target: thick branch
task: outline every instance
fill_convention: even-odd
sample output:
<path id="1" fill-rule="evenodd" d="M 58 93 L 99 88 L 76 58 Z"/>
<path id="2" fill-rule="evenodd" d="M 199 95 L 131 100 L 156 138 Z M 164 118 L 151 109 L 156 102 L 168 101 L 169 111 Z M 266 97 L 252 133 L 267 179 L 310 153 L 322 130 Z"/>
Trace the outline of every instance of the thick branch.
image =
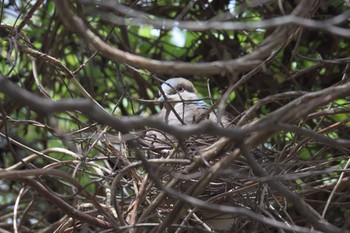
<path id="1" fill-rule="evenodd" d="M 118 63 L 125 63 L 134 67 L 147 69 L 155 73 L 172 74 L 223 74 L 228 72 L 241 71 L 247 70 L 257 65 L 262 60 L 266 59 L 277 48 L 289 42 L 296 34 L 298 27 L 284 25 L 276 28 L 273 33 L 262 42 L 258 49 L 251 53 L 240 58 L 224 61 L 218 61 L 206 63 L 192 63 L 180 62 L 162 61 L 146 58 L 122 51 L 106 43 L 102 40 L 86 27 L 83 21 L 71 11 L 68 1 L 55 0 L 55 3 L 62 20 L 66 26 L 71 28 L 72 31 L 76 32 L 84 38 L 88 43 L 92 45 L 104 56 Z M 293 14 L 299 16 L 306 16 L 312 14 L 315 9 L 318 5 L 318 1 L 311 1 L 303 0 L 294 11 Z"/>

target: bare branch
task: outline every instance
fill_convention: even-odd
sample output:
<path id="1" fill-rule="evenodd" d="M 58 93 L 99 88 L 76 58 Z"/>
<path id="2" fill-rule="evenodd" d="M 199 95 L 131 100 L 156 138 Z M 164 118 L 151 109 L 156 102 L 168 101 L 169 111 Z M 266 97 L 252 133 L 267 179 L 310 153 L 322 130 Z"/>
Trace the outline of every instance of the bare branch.
<path id="1" fill-rule="evenodd" d="M 74 15 L 69 6 L 68 1 L 54 1 L 64 23 L 74 31 L 81 35 L 87 42 L 95 47 L 104 56 L 114 61 L 127 64 L 139 68 L 145 68 L 155 73 L 172 74 L 222 74 L 246 70 L 258 64 L 268 56 L 282 44 L 288 43 L 289 40 L 296 35 L 297 29 L 298 28 L 281 26 L 275 29 L 273 33 L 262 42 L 260 47 L 252 53 L 237 59 L 226 61 L 218 61 L 207 63 L 188 63 L 182 62 L 160 61 L 146 58 L 122 51 L 107 44 L 86 27 L 82 20 L 78 16 Z M 317 1 L 301 1 L 293 14 L 300 15 L 305 15 L 312 14 L 317 5 Z"/>

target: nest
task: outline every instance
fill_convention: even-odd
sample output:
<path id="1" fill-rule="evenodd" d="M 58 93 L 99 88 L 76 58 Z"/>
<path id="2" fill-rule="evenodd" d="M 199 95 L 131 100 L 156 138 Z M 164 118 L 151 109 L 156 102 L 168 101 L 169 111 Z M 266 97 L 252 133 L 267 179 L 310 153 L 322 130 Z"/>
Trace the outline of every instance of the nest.
<path id="1" fill-rule="evenodd" d="M 71 4 L 66 1 L 56 1 L 55 9 L 50 1 L 35 1 L 4 1 L 4 19 L 13 14 L 19 21 L 10 25 L 0 24 L 2 61 L 0 84 L 1 113 L 0 152 L 0 232 L 274 232 L 350 232 L 349 132 L 350 106 L 349 64 L 346 58 L 349 48 L 348 41 L 338 36 L 349 36 L 346 32 L 347 1 L 322 1 L 322 7 L 315 1 L 194 1 L 172 4 L 168 1 L 125 1 L 131 8 L 123 14 L 115 14 L 127 23 L 134 21 L 128 14 L 137 10 L 152 16 L 139 18 L 164 24 L 162 19 L 177 19 L 157 37 L 143 37 L 160 26 L 128 25 L 120 26 L 100 18 L 96 13 L 108 17 L 113 10 L 100 5 L 107 1 L 84 1 Z M 156 108 L 148 100 L 158 95 L 153 74 L 185 74 L 185 70 L 205 90 L 205 78 L 209 77 L 214 92 L 221 95 L 223 101 L 237 117 L 237 130 L 225 131 L 218 129 L 214 132 L 204 129 L 205 135 L 192 134 L 188 137 L 160 131 L 153 120 L 137 117 L 143 113 L 157 113 Z M 168 33 L 179 26 L 177 20 L 191 20 L 205 30 L 201 31 L 186 29 L 190 44 L 180 48 L 172 43 Z M 120 135 L 145 126 L 153 126 L 165 139 L 135 135 Z M 214 25 L 248 22 L 244 29 L 218 30 Z M 297 16 L 298 22 L 278 22 L 254 29 L 248 23 L 273 22 L 281 17 L 292 20 Z M 238 18 L 222 18 L 228 7 L 228 2 L 237 4 Z M 118 108 L 117 117 L 106 114 L 103 109 Z M 103 108 L 92 105 L 91 101 L 101 103 Z M 126 117 L 136 124 L 128 127 Z M 118 136 L 114 138 L 104 137 L 106 133 Z M 89 96 L 89 102 L 77 98 Z M 60 12 L 60 22 L 54 14 Z M 83 43 L 82 33 L 87 42 Z"/>
<path id="2" fill-rule="evenodd" d="M 81 139 L 76 135 L 72 137 L 75 143 L 90 145 L 91 149 L 99 152 L 98 156 L 91 158 L 62 151 L 59 157 L 42 157 L 47 163 L 43 169 L 24 170 L 13 173 L 8 168 L 8 177 L 22 181 L 24 185 L 17 185 L 11 188 L 19 191 L 19 199 L 23 208 L 17 206 L 21 220 L 20 225 L 21 229 L 39 229 L 43 232 L 74 232 L 76 228 L 96 232 L 108 228 L 104 232 L 122 231 L 149 232 L 153 230 L 173 232 L 274 232 L 278 229 L 288 231 L 306 232 L 315 225 L 312 218 L 324 212 L 324 218 L 338 226 L 349 227 L 346 223 L 348 217 L 346 211 L 349 200 L 349 178 L 344 171 L 348 164 L 348 157 L 344 152 L 298 136 L 289 141 L 287 135 L 282 133 L 247 151 L 241 145 L 226 138 L 203 136 L 194 137 L 171 144 L 162 142 L 166 146 L 156 147 L 147 143 L 149 135 L 145 135 L 136 140 L 123 143 L 118 143 L 105 137 Z M 314 215 L 308 219 L 300 210 L 301 203 Z M 274 141 L 281 143 L 283 137 L 286 141 L 282 145 L 266 146 Z M 259 167 L 269 175 L 264 176 L 259 172 Z M 11 167 L 17 169 L 24 165 L 20 163 Z M 330 159 L 326 158 L 330 152 L 334 156 Z M 41 155 L 36 154 L 30 159 L 35 159 Z M 309 151 L 310 157 L 302 158 Z M 42 217 L 34 213 L 46 213 Z"/>

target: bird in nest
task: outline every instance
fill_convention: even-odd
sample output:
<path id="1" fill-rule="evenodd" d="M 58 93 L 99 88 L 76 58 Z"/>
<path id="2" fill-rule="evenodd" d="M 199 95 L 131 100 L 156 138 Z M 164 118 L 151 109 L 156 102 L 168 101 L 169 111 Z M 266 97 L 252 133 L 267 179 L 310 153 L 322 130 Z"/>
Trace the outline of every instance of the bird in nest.
<path id="1" fill-rule="evenodd" d="M 184 78 L 179 77 L 169 79 L 161 85 L 159 101 L 163 102 L 163 107 L 159 114 L 155 118 L 172 126 L 177 126 L 195 124 L 209 121 L 224 127 L 228 127 L 231 123 L 229 115 L 225 113 L 220 117 L 217 109 L 215 109 L 198 96 L 198 93 L 192 82 Z M 161 154 L 177 147 L 178 145 L 178 140 L 171 135 L 152 128 L 150 128 L 142 139 L 143 144 L 149 149 L 153 151 L 157 151 Z M 212 143 L 217 140 L 217 138 L 209 135 L 201 135 L 199 138 L 194 136 L 186 140 L 184 144 L 186 152 L 192 151 L 197 151 L 201 148 L 211 144 Z"/>
<path id="2" fill-rule="evenodd" d="M 208 104 L 198 96 L 198 93 L 192 82 L 184 78 L 172 78 L 163 83 L 159 92 L 160 96 L 158 100 L 163 102 L 163 108 L 155 118 L 172 126 L 180 127 L 183 125 L 188 125 L 209 122 L 225 127 L 230 127 L 232 123 L 230 115 L 225 112 L 221 117 L 218 113 L 218 110 Z M 183 141 L 178 140 L 170 134 L 171 132 L 165 133 L 155 129 L 149 129 L 143 140 L 147 141 L 149 156 L 155 158 L 175 154 L 177 155 L 182 154 L 186 156 L 198 153 L 203 149 L 217 141 L 218 137 L 210 135 L 203 135 L 193 136 Z M 204 211 L 197 211 L 205 224 L 216 230 L 221 230 L 230 229 L 233 224 L 234 216 L 220 213 Z M 233 182 L 226 182 L 232 178 L 224 176 L 226 178 L 219 177 L 212 183 L 208 186 L 202 195 L 202 199 L 217 195 L 217 193 L 225 192 L 225 190 L 232 188 L 230 183 L 237 185 Z M 185 190 L 196 183 L 196 179 L 192 179 L 188 180 L 184 179 L 180 186 L 176 187 L 181 190 Z M 172 153 L 176 149 L 180 149 L 184 153 Z M 168 167 L 170 171 L 174 170 Z"/>

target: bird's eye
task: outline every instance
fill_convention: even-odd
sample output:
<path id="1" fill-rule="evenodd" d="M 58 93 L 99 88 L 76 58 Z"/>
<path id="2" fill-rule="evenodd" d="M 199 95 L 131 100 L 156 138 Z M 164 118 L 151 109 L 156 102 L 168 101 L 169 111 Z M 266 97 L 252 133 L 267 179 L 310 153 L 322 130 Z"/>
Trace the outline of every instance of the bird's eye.
<path id="1" fill-rule="evenodd" d="M 182 86 L 178 86 L 177 89 L 178 92 L 183 92 L 184 91 L 184 87 Z"/>

